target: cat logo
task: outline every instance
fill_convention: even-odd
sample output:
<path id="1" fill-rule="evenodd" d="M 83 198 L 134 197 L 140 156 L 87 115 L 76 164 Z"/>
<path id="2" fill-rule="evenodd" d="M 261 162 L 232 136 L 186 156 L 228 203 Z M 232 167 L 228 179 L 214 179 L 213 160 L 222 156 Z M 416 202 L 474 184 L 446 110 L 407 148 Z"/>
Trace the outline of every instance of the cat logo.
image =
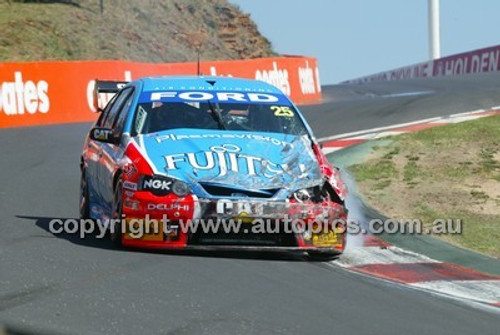
<path id="1" fill-rule="evenodd" d="M 113 135 L 113 131 L 109 129 L 99 128 L 95 128 L 93 132 L 93 136 L 95 140 L 102 141 L 106 141 Z"/>

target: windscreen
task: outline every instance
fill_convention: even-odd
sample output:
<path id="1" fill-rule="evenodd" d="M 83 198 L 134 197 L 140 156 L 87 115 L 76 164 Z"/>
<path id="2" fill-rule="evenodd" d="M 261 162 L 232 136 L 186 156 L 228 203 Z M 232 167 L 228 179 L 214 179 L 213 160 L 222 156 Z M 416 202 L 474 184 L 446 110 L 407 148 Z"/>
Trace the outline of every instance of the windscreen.
<path id="1" fill-rule="evenodd" d="M 308 133 L 295 108 L 284 98 L 269 102 L 255 101 L 244 102 L 222 101 L 214 94 L 211 99 L 200 101 L 187 101 L 179 99 L 158 99 L 159 101 L 138 102 L 133 125 L 133 133 L 138 134 L 147 134 L 172 129 L 185 128 L 258 132 L 266 132 L 281 133 L 301 136 Z"/>

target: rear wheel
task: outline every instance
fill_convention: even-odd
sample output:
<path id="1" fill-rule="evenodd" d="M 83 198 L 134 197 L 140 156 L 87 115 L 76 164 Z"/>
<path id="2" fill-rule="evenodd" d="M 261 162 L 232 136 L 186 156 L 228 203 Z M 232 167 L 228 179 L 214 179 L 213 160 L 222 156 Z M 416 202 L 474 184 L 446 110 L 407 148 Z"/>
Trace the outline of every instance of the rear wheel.
<path id="1" fill-rule="evenodd" d="M 121 221 L 122 217 L 123 197 L 123 183 L 121 179 L 119 179 L 115 187 L 113 204 L 112 217 L 113 220 L 111 221 L 109 229 L 110 229 L 110 238 L 114 245 L 118 247 L 122 246 L 122 228 Z"/>
<path id="2" fill-rule="evenodd" d="M 84 171 L 83 169 L 81 173 L 80 190 L 80 203 L 79 207 L 80 219 L 88 219 L 90 218 L 90 214 L 89 195 L 87 178 L 85 169 Z"/>

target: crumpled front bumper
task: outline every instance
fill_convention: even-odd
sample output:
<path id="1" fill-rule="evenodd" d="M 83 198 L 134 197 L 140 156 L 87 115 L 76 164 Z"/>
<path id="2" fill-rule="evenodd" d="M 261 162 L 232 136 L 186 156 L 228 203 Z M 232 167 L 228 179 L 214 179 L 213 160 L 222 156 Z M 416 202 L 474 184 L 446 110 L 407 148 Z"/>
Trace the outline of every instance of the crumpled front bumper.
<path id="1" fill-rule="evenodd" d="M 193 195 L 189 195 L 183 198 L 169 197 L 147 197 L 141 200 L 136 193 L 133 204 L 129 199 L 124 199 L 124 212 L 126 216 L 122 239 L 122 245 L 132 247 L 158 249 L 230 250 L 289 251 L 329 251 L 341 253 L 345 245 L 345 227 L 346 211 L 343 205 L 332 202 L 314 203 L 302 203 L 291 201 L 277 201 L 266 199 L 200 199 Z"/>

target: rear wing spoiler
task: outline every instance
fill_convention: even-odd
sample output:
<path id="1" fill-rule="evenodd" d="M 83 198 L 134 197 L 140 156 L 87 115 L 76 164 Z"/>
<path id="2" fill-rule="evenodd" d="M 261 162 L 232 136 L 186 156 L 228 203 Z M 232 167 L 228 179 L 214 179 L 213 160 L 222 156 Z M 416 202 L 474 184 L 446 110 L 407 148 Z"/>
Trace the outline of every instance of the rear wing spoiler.
<path id="1" fill-rule="evenodd" d="M 103 110 L 104 106 L 101 108 L 99 105 L 99 94 L 102 93 L 115 94 L 123 87 L 129 82 L 125 81 L 107 81 L 95 79 L 95 83 L 93 97 L 94 103 L 94 107 L 96 111 L 100 112 Z M 106 99 L 106 102 L 110 99 Z"/>

